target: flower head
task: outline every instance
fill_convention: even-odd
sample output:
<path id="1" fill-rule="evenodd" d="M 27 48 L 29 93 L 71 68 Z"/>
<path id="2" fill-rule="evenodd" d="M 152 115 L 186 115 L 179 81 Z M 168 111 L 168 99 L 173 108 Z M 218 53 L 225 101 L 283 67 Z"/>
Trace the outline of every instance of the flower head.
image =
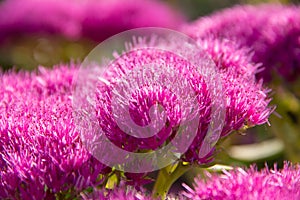
<path id="1" fill-rule="evenodd" d="M 221 175 L 215 175 L 209 174 L 205 182 L 203 179 L 196 179 L 193 190 L 188 185 L 183 186 L 188 190 L 183 194 L 189 199 L 213 199 L 217 200 L 226 199 L 239 199 L 243 200 L 250 199 L 272 199 L 276 200 L 283 199 L 300 199 L 300 170 L 299 165 L 295 165 L 295 166 L 285 163 L 284 168 L 281 170 L 276 169 L 276 165 L 274 170 L 266 168 L 261 171 L 257 171 L 253 166 L 247 170 L 240 168 L 228 172 L 226 171 Z"/>
<path id="2" fill-rule="evenodd" d="M 100 184 L 103 180 L 100 175 L 109 172 L 108 168 L 90 155 L 90 154 L 82 145 L 72 117 L 71 90 L 72 77 L 77 68 L 72 64 L 70 68 L 65 66 L 56 67 L 52 70 L 47 70 L 41 67 L 38 73 L 12 72 L 6 73 L 1 75 L 0 88 L 0 111 L 1 109 L 0 119 L 0 197 L 3 198 L 37 199 L 52 198 L 58 193 L 72 191 L 75 193 L 89 186 Z"/>
<path id="3" fill-rule="evenodd" d="M 208 128 L 211 121 L 212 105 L 212 97 L 208 88 L 208 84 L 201 73 L 194 70 L 195 66 L 188 61 L 181 58 L 176 54 L 171 52 L 148 48 L 140 49 L 138 45 L 129 52 L 120 56 L 110 67 L 104 74 L 106 80 L 98 85 L 97 92 L 97 115 L 99 123 L 104 132 L 111 141 L 120 148 L 133 152 L 155 150 L 171 141 L 176 135 L 185 115 L 180 106 L 185 106 L 185 109 L 189 109 L 189 105 L 165 86 L 162 84 L 171 85 L 171 88 L 179 88 L 183 93 L 187 91 L 189 86 L 197 94 L 197 98 L 199 121 L 195 129 L 189 131 L 197 131 L 196 135 L 186 152 L 180 159 L 191 162 L 206 163 L 211 161 L 211 157 L 214 149 L 204 157 L 199 157 L 199 152 L 204 139 L 208 132 Z M 218 68 L 218 76 L 221 80 L 222 87 L 224 91 L 226 112 L 224 125 L 222 129 L 221 136 L 226 136 L 234 130 L 240 130 L 244 125 L 253 126 L 267 122 L 268 117 L 272 111 L 268 106 L 269 100 L 267 96 L 267 90 L 262 87 L 262 82 L 257 83 L 254 76 L 258 66 L 252 63 L 243 50 L 236 49 L 234 45 L 229 42 L 216 40 L 211 39 L 200 42 L 206 54 L 214 61 Z M 142 138 L 127 134 L 131 129 L 122 128 L 118 122 L 118 116 L 130 127 L 129 122 L 131 117 L 134 122 L 141 126 L 145 126 L 151 123 L 154 118 L 149 113 L 150 108 L 157 103 L 161 104 L 165 108 L 166 114 L 166 121 L 156 135 L 149 137 Z M 159 66 L 161 68 L 166 67 L 165 71 L 154 70 L 156 76 L 159 81 L 155 83 L 147 82 L 147 75 L 142 78 L 130 76 L 127 80 L 118 81 L 129 74 L 134 73 L 141 65 L 151 70 L 151 67 Z M 176 85 L 175 78 L 168 75 L 168 71 L 175 71 L 180 75 L 176 75 L 187 80 L 188 84 Z M 126 110 L 119 115 L 115 114 L 115 109 L 122 109 L 122 104 L 129 100 L 129 109 L 130 117 L 125 118 Z M 124 97 L 116 103 L 114 96 Z M 143 82 L 138 88 L 136 82 Z M 208 69 L 214 66 L 207 64 Z M 200 54 L 198 59 L 203 59 Z"/>
<path id="4" fill-rule="evenodd" d="M 263 4 L 258 6 L 248 5 L 238 6 L 220 11 L 210 16 L 200 18 L 194 22 L 183 27 L 182 30 L 193 38 L 200 39 L 209 37 L 224 38 L 231 40 L 243 47 L 252 48 L 253 50 L 253 55 L 252 60 L 256 63 L 262 63 L 265 70 L 258 74 L 259 77 L 263 77 L 267 81 L 269 81 L 273 72 L 278 72 L 284 79 L 291 81 L 299 76 L 300 56 L 300 10 L 298 6 L 288 6 L 277 4 Z"/>

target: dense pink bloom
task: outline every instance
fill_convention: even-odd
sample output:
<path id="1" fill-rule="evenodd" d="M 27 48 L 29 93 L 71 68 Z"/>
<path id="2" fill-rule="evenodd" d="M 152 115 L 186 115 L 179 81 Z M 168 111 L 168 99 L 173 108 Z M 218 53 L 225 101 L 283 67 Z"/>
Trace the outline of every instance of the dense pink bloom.
<path id="1" fill-rule="evenodd" d="M 52 71 L 40 67 L 38 73 L 34 73 L 22 72 L 18 73 L 12 72 L 1 74 L 0 85 L 0 198 L 19 199 L 37 199 L 54 198 L 55 193 L 73 191 L 69 193 L 75 194 L 87 187 L 100 184 L 103 180 L 99 175 L 109 172 L 109 169 L 89 154 L 82 145 L 78 134 L 76 130 L 72 114 L 71 91 L 71 85 L 73 76 L 77 69 L 74 65 L 70 67 L 63 66 L 55 67 Z"/>
<path id="2" fill-rule="evenodd" d="M 186 78 L 197 95 L 199 107 L 199 122 L 197 134 L 188 150 L 181 158 L 186 161 L 205 163 L 209 162 L 213 152 L 210 152 L 204 159 L 198 156 L 200 147 L 207 132 L 210 121 L 211 109 L 211 97 L 201 74 L 195 74 L 191 63 L 170 52 L 162 51 L 155 49 L 133 49 L 133 50 L 123 55 L 113 63 L 106 73 L 106 82 L 98 85 L 98 110 L 97 114 L 100 125 L 109 139 L 115 143 L 119 147 L 129 151 L 148 150 L 154 150 L 162 146 L 174 137 L 182 119 L 181 114 L 176 107 L 178 103 L 177 99 L 165 88 L 158 85 L 148 85 L 145 83 L 144 87 L 137 89 L 135 93 L 131 96 L 129 109 L 132 111 L 132 118 L 138 124 L 144 126 L 150 123 L 148 112 L 150 107 L 157 102 L 163 105 L 167 113 L 167 122 L 163 128 L 154 136 L 146 138 L 137 138 L 129 135 L 118 127 L 115 117 L 112 113 L 112 89 L 118 85 L 117 81 L 125 74 L 129 73 L 139 66 L 144 66 L 150 63 L 154 63 L 160 66 L 165 66 L 165 62 L 170 69 L 178 72 L 181 76 Z M 217 64 L 226 100 L 226 110 L 225 123 L 222 131 L 221 136 L 225 136 L 234 130 L 240 130 L 244 125 L 253 126 L 267 122 L 268 117 L 272 111 L 268 106 L 269 100 L 267 96 L 267 90 L 262 87 L 262 82 L 257 83 L 254 77 L 257 70 L 257 66 L 251 63 L 246 54 L 246 50 L 237 50 L 234 45 L 227 41 L 221 42 L 213 39 L 204 41 L 200 43 L 205 51 L 212 59 Z M 124 87 L 122 91 L 128 89 Z M 167 76 L 164 80 L 168 80 Z"/>
<path id="3" fill-rule="evenodd" d="M 227 109 L 225 121 L 225 125 L 223 129 L 222 136 L 225 136 L 233 130 L 238 130 L 245 125 L 252 126 L 258 125 L 266 123 L 271 112 L 270 108 L 267 108 L 268 104 L 270 101 L 267 96 L 268 90 L 262 86 L 262 80 L 258 81 L 255 80 L 255 75 L 259 70 L 260 65 L 256 64 L 251 61 L 251 55 L 249 55 L 249 49 L 240 48 L 232 42 L 227 40 L 209 39 L 199 40 L 199 43 L 208 54 L 209 54 L 220 70 L 223 82 L 223 87 L 226 94 L 226 105 Z"/>
<path id="4" fill-rule="evenodd" d="M 251 62 L 251 56 L 249 56 L 249 50 L 238 48 L 238 46 L 231 42 L 226 40 L 210 39 L 199 40 L 199 44 L 212 59 L 219 69 L 223 85 L 223 90 L 225 91 L 226 105 L 226 112 L 224 125 L 221 133 L 221 137 L 226 136 L 235 130 L 240 130 L 244 125 L 251 126 L 259 125 L 268 122 L 268 118 L 274 108 L 267 107 L 270 100 L 267 96 L 268 90 L 262 86 L 262 81 L 256 82 L 255 77 L 254 77 L 258 70 L 259 65 L 255 64 Z M 188 161 L 195 159 L 199 148 L 199 144 L 203 139 L 203 133 L 197 135 L 195 140 L 186 154 Z"/>
<path id="5" fill-rule="evenodd" d="M 268 81 L 269 81 L 273 72 L 275 72 L 279 74 L 287 80 L 293 80 L 299 76 L 300 68 L 300 8 L 297 6 L 289 6 L 273 4 L 263 4 L 258 6 L 248 5 L 238 6 L 220 11 L 206 17 L 202 17 L 195 21 L 182 27 L 182 31 L 197 39 L 201 39 L 209 37 L 216 37 L 222 39 L 226 38 L 233 41 L 242 46 L 251 48 L 254 50 L 253 61 L 256 63 L 262 63 L 265 70 L 258 75 Z"/>
<path id="6" fill-rule="evenodd" d="M 185 185 L 187 191 L 183 194 L 189 199 L 199 200 L 202 199 L 227 200 L 236 199 L 247 200 L 251 199 L 256 200 L 260 199 L 271 200 L 279 200 L 300 199 L 300 166 L 298 165 L 293 166 L 286 163 L 282 170 L 274 169 L 264 169 L 261 171 L 257 171 L 254 166 L 247 170 L 240 168 L 227 172 L 221 175 L 214 175 L 208 174 L 207 180 L 200 179 L 196 179 L 194 186 L 195 189 L 191 189 L 189 186 Z"/>
<path id="7" fill-rule="evenodd" d="M 89 186 L 99 185 L 103 180 L 97 175 L 106 173 L 110 170 L 94 158 L 83 147 L 77 131 L 72 113 L 72 79 L 78 68 L 71 63 L 71 67 L 60 66 L 50 70 L 39 68 L 39 73 L 11 72 L 2 74 L 0 84 L 0 114 L 0 198 L 40 199 L 53 196 L 57 193 L 71 190 L 76 193 Z M 198 153 L 210 122 L 211 101 L 207 86 L 202 76 L 194 72 L 192 64 L 171 52 L 144 48 L 124 55 L 113 63 L 111 68 L 106 73 L 106 79 L 112 85 L 98 85 L 96 111 L 99 124 L 109 138 L 121 148 L 131 151 L 150 150 L 155 149 L 174 137 L 183 114 L 178 111 L 178 104 L 187 102 L 181 102 L 169 91 L 159 87 L 159 84 L 148 85 L 134 92 L 129 106 L 132 118 L 136 123 L 142 125 L 149 122 L 148 108 L 157 101 L 162 104 L 166 111 L 168 121 L 157 135 L 149 138 L 141 139 L 134 138 L 122 132 L 116 125 L 115 120 L 111 114 L 110 93 L 112 88 L 123 72 L 129 72 L 138 66 L 142 66 L 150 62 L 171 67 L 180 73 L 185 78 L 196 93 L 199 106 L 199 123 L 197 135 L 187 152 L 182 156 L 182 160 L 201 163 L 209 162 L 213 151 L 203 158 L 199 158 Z M 269 100 L 261 83 L 256 83 L 253 75 L 257 68 L 254 64 L 248 63 L 243 51 L 235 51 L 234 46 L 229 43 L 211 40 L 203 48 L 218 66 L 226 99 L 226 116 L 222 136 L 228 135 L 231 131 L 240 129 L 245 125 L 256 125 L 266 122 L 271 110 L 267 107 Z M 129 183 L 133 185 L 146 183 L 145 174 L 124 173 Z M 219 50 L 210 48 L 217 46 L 224 47 Z M 171 81 L 170 77 L 163 77 Z M 250 73 L 244 74 L 243 70 Z M 229 54 L 238 55 L 233 57 Z"/>
<path id="8" fill-rule="evenodd" d="M 23 36 L 27 34 L 52 34 L 62 36 L 71 39 L 88 38 L 99 42 L 113 35 L 126 30 L 139 27 L 152 26 L 171 28 L 175 28 L 183 22 L 183 16 L 178 12 L 171 8 L 165 3 L 154 0 L 126 0 L 128 1 L 118 0 L 103 1 L 93 0 L 65 1 L 55 0 L 7 0 L 0 3 L 0 41 L 9 37 L 15 36 L 16 37 Z"/>
<path id="9" fill-rule="evenodd" d="M 232 70 L 239 76 L 247 77 L 251 79 L 256 74 L 260 71 L 261 64 L 257 64 L 252 61 L 252 52 L 250 48 L 245 47 L 241 47 L 233 41 L 226 39 L 217 39 L 212 37 L 208 37 L 203 39 L 198 39 L 197 41 L 200 46 L 204 50 L 209 54 L 216 64 L 220 69 L 225 71 Z"/>

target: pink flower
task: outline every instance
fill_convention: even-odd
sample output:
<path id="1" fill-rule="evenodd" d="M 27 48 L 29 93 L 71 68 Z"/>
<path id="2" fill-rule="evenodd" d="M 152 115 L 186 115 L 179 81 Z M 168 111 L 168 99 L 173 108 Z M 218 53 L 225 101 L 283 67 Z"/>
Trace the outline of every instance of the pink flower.
<path id="1" fill-rule="evenodd" d="M 300 56 L 300 11 L 299 6 L 274 4 L 263 4 L 257 6 L 251 5 L 235 6 L 235 7 L 223 10 L 206 17 L 202 17 L 195 21 L 182 27 L 182 31 L 196 39 L 201 39 L 209 37 L 215 37 L 221 39 L 225 38 L 233 41 L 243 47 L 252 48 L 254 54 L 252 60 L 256 63 L 262 63 L 265 70 L 258 74 L 259 77 L 263 77 L 265 81 L 270 81 L 272 73 L 276 72 L 284 78 L 290 81 L 294 80 L 299 76 Z"/>
<path id="2" fill-rule="evenodd" d="M 184 185 L 187 191 L 183 193 L 187 198 L 196 200 L 205 199 L 224 200 L 237 199 L 246 200 L 251 199 L 255 200 L 257 199 L 276 200 L 300 199 L 300 170 L 299 165 L 293 165 L 285 163 L 283 170 L 277 170 L 276 165 L 274 170 L 266 168 L 261 171 L 257 171 L 253 166 L 247 170 L 240 168 L 228 172 L 226 171 L 221 175 L 217 175 L 207 174 L 207 179 L 204 180 L 199 178 L 195 180 L 194 189 L 192 189 L 188 186 Z"/>
<path id="3" fill-rule="evenodd" d="M 72 63 L 70 68 L 62 65 L 51 70 L 40 68 L 38 73 L 19 72 L 19 73 L 12 72 L 6 73 L 1 75 L 0 84 L 0 136 L 0 198 L 23 199 L 41 199 L 53 197 L 59 193 L 65 193 L 69 192 L 74 195 L 86 187 L 100 184 L 104 179 L 99 178 L 99 174 L 106 174 L 110 170 L 88 153 L 82 145 L 72 117 L 71 88 L 73 74 L 76 72 L 76 68 Z"/>
<path id="4" fill-rule="evenodd" d="M 184 21 L 182 15 L 164 3 L 156 0 L 128 0 L 125 2 L 121 0 L 104 1 L 90 0 L 69 1 L 49 0 L 40 1 L 38 0 L 7 0 L 0 3 L 0 42 L 8 38 L 24 36 L 28 34 L 51 34 L 61 36 L 71 40 L 75 40 L 81 38 L 87 38 L 99 42 L 113 35 L 126 30 L 139 27 L 143 27 L 156 26 L 170 28 L 176 28 Z"/>
<path id="5" fill-rule="evenodd" d="M 42 199 L 69 192 L 76 196 L 81 191 L 90 186 L 96 186 L 104 182 L 110 170 L 92 156 L 83 146 L 76 128 L 72 105 L 72 80 L 78 69 L 76 65 L 72 64 L 68 67 L 61 65 L 48 70 L 40 67 L 38 73 L 10 72 L 1 75 L 0 84 L 0 198 Z M 122 86 L 117 84 L 121 77 L 141 66 L 151 63 L 156 66 L 166 66 L 182 75 L 181 78 L 187 80 L 180 91 L 184 94 L 188 91 L 187 86 L 191 87 L 196 94 L 199 110 L 194 111 L 199 115 L 199 122 L 192 131 L 197 130 L 195 139 L 180 159 L 184 161 L 195 162 L 201 164 L 211 161 L 214 149 L 203 157 L 199 157 L 199 150 L 207 133 L 211 112 L 211 95 L 208 90 L 208 86 L 201 74 L 197 73 L 193 64 L 174 53 L 156 49 L 146 48 L 138 50 L 133 47 L 129 53 L 122 56 L 114 62 L 104 76 L 107 84 L 98 83 L 96 92 L 97 100 L 96 106 L 92 112 L 96 112 L 98 125 L 102 128 L 109 139 L 118 146 L 132 152 L 154 150 L 171 141 L 176 135 L 181 121 L 186 114 L 179 109 L 180 103 L 185 109 L 193 105 L 181 100 L 165 88 L 161 87 L 159 83 L 150 84 L 144 79 L 145 86 L 132 93 L 129 99 L 129 111 L 133 120 L 136 124 L 143 125 L 149 123 L 149 107 L 157 102 L 164 106 L 167 121 L 156 135 L 146 138 L 137 138 L 129 135 L 121 130 L 111 112 L 112 106 L 111 91 L 118 87 L 123 90 L 127 82 Z M 225 122 L 221 136 L 225 136 L 234 130 L 238 130 L 245 125 L 252 126 L 266 122 L 268 117 L 272 110 L 268 107 L 269 100 L 265 89 L 255 80 L 254 75 L 257 67 L 250 62 L 248 64 L 243 51 L 238 51 L 228 43 L 212 40 L 207 43 L 203 42 L 203 48 L 217 65 L 226 101 L 225 106 L 226 111 Z M 136 186 L 147 182 L 146 174 L 124 173 L 129 184 Z M 181 77 L 172 77 L 166 72 L 153 71 L 168 83 L 173 84 Z M 112 151 L 107 150 L 104 154 L 113 157 Z M 218 50 L 210 48 L 219 46 L 223 47 Z M 179 137 L 184 141 L 186 135 Z M 210 67 L 209 62 L 203 67 Z M 198 59 L 204 58 L 200 54 Z"/>
<path id="6" fill-rule="evenodd" d="M 138 49 L 133 47 L 132 51 L 123 55 L 111 65 L 104 75 L 106 82 L 98 85 L 97 92 L 97 115 L 100 126 L 108 138 L 118 147 L 126 150 L 135 152 L 141 150 L 156 150 L 174 138 L 182 120 L 182 116 L 177 107 L 179 102 L 173 94 L 165 88 L 159 85 L 147 84 L 147 79 L 142 88 L 138 88 L 130 98 L 129 108 L 131 117 L 135 123 L 144 126 L 150 123 L 149 110 L 152 105 L 158 102 L 166 109 L 167 117 L 167 121 L 157 134 L 153 136 L 145 138 L 139 138 L 129 135 L 120 128 L 115 115 L 112 114 L 115 105 L 122 108 L 122 102 L 113 105 L 113 89 L 120 86 L 118 96 L 125 96 L 122 92 L 128 90 L 127 86 L 139 81 L 132 78 L 128 80 L 125 84 L 119 86 L 117 80 L 137 69 L 138 66 L 146 66 L 149 64 L 154 64 L 158 66 L 163 66 L 167 65 L 170 69 L 176 71 L 184 77 L 197 95 L 198 103 L 200 107 L 198 112 L 199 116 L 199 121 L 197 134 L 191 145 L 181 159 L 185 161 L 203 163 L 210 162 L 213 150 L 203 158 L 199 157 L 199 151 L 207 132 L 210 121 L 211 109 L 211 99 L 206 83 L 201 74 L 194 73 L 192 64 L 185 60 L 170 52 L 160 51 L 156 49 Z M 219 76 L 221 80 L 226 100 L 226 113 L 224 126 L 221 135 L 223 137 L 235 130 L 239 130 L 244 126 L 254 126 L 267 122 L 268 117 L 272 111 L 268 106 L 269 100 L 267 96 L 268 90 L 264 89 L 261 81 L 257 83 L 254 76 L 258 66 L 252 63 L 247 57 L 247 51 L 236 49 L 234 45 L 229 42 L 221 42 L 217 40 L 206 40 L 199 43 L 216 64 L 219 69 Z M 171 78 L 156 72 L 161 79 L 172 85 Z M 183 91 L 187 90 L 187 86 L 181 85 Z"/>

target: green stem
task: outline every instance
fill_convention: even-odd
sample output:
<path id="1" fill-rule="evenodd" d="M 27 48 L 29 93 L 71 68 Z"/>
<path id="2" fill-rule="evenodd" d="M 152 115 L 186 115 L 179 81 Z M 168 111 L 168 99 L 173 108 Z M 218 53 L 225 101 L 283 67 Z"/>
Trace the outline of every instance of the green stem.
<path id="1" fill-rule="evenodd" d="M 181 162 L 175 165 L 177 165 L 178 166 L 170 165 L 160 170 L 153 189 L 152 196 L 159 199 L 164 200 L 169 190 L 175 181 L 179 178 L 186 172 L 192 168 L 192 165 L 190 164 L 185 165 Z M 175 167 L 175 171 L 174 169 Z"/>

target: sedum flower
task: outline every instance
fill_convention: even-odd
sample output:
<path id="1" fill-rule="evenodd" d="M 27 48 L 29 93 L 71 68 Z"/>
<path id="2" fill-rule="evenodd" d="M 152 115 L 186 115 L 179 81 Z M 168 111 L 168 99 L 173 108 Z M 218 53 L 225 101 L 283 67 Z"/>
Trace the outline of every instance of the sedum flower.
<path id="1" fill-rule="evenodd" d="M 69 1 L 47 0 L 43 1 L 35 0 L 27 0 L 23 1 L 15 0 L 7 0 L 0 3 L 0 42 L 11 37 L 16 37 L 25 36 L 29 34 L 48 34 L 61 36 L 73 40 L 84 38 L 90 39 L 99 42 L 113 35 L 126 30 L 139 27 L 143 27 L 156 26 L 170 28 L 175 28 L 183 22 L 183 16 L 178 12 L 170 7 L 165 3 L 154 0 L 140 0 L 142 1 L 129 0 L 125 2 L 121 0 L 104 1 L 90 0 Z"/>
<path id="2" fill-rule="evenodd" d="M 65 195 L 76 195 L 80 191 L 86 187 L 101 184 L 105 179 L 100 175 L 110 172 L 108 168 L 93 157 L 89 153 L 83 146 L 77 133 L 72 115 L 71 90 L 72 78 L 77 69 L 73 64 L 69 67 L 63 65 L 56 67 L 52 70 L 48 70 L 40 67 L 38 73 L 21 72 L 17 73 L 13 72 L 2 73 L 0 81 L 0 147 L 0 199 L 32 199 L 61 198 Z"/>
<path id="3" fill-rule="evenodd" d="M 183 118 L 178 108 L 178 104 L 183 102 L 178 101 L 174 95 L 167 89 L 159 84 L 155 85 L 146 81 L 141 88 L 135 88 L 134 92 L 129 99 L 130 103 L 129 105 L 130 115 L 135 123 L 139 125 L 144 126 L 150 123 L 150 117 L 147 113 L 152 105 L 158 102 L 165 108 L 167 115 L 167 120 L 163 127 L 156 135 L 145 138 L 139 138 L 129 135 L 122 129 L 119 126 L 113 111 L 115 105 L 122 107 L 122 102 L 112 105 L 114 100 L 112 96 L 114 88 L 120 87 L 119 92 L 128 90 L 127 86 L 139 81 L 132 78 L 120 86 L 116 80 L 121 79 L 124 75 L 129 74 L 135 70 L 138 66 L 145 66 L 152 64 L 159 66 L 167 66 L 167 70 L 173 70 L 177 72 L 186 79 L 193 90 L 197 95 L 197 101 L 200 106 L 198 111 L 199 117 L 199 121 L 197 133 L 195 138 L 185 154 L 180 158 L 184 161 L 195 162 L 202 164 L 210 162 L 214 149 L 203 158 L 199 157 L 199 150 L 207 133 L 211 115 L 211 97 L 207 88 L 207 84 L 201 74 L 194 73 L 192 64 L 173 53 L 150 48 L 139 49 L 137 44 L 136 50 L 133 46 L 132 51 L 128 52 L 117 59 L 104 74 L 106 81 L 98 85 L 97 92 L 98 101 L 97 110 L 97 114 L 100 125 L 109 139 L 120 148 L 133 152 L 155 150 L 166 144 L 175 137 L 178 128 Z M 252 63 L 247 57 L 246 50 L 237 49 L 234 45 L 229 42 L 210 39 L 212 40 L 205 40 L 199 43 L 207 54 L 212 58 L 219 70 L 218 75 L 220 77 L 225 96 L 225 104 L 226 108 L 225 121 L 221 136 L 223 137 L 235 130 L 239 130 L 245 126 L 253 126 L 265 123 L 272 110 L 268 106 L 269 100 L 267 96 L 268 90 L 262 87 L 262 82 L 257 83 L 254 76 L 258 66 Z M 156 71 L 157 76 L 172 86 L 172 79 Z M 188 86 L 180 85 L 182 91 L 186 91 Z M 121 92 L 117 96 L 123 96 L 125 95 Z M 198 59 L 202 59 L 200 55 Z M 209 65 L 205 67 L 213 67 Z"/>
<path id="4" fill-rule="evenodd" d="M 62 65 L 49 69 L 40 68 L 37 73 L 14 72 L 2 73 L 1 78 L 0 97 L 1 101 L 0 108 L 0 192 L 1 198 L 26 199 L 60 198 L 65 195 L 77 195 L 86 188 L 105 184 L 107 179 L 106 175 L 111 170 L 97 160 L 84 148 L 77 131 L 72 113 L 72 80 L 78 69 L 76 65 L 71 64 L 70 67 Z M 199 117 L 199 122 L 192 131 L 198 130 L 196 136 L 186 153 L 182 155 L 181 160 L 191 162 L 206 163 L 211 161 L 214 149 L 203 157 L 199 157 L 199 150 L 207 133 L 211 114 L 211 95 L 208 90 L 208 86 L 202 75 L 198 73 L 192 63 L 169 51 L 147 48 L 139 49 L 137 44 L 129 53 L 123 55 L 116 60 L 105 73 L 105 84 L 98 82 L 96 93 L 96 104 L 95 111 L 98 124 L 110 140 L 118 146 L 128 151 L 139 152 L 155 150 L 171 141 L 177 133 L 180 123 L 186 115 L 185 111 L 180 109 L 179 104 L 184 109 L 193 106 L 186 101 L 181 101 L 171 91 L 157 83 L 153 83 L 144 78 L 144 85 L 130 94 L 129 103 L 129 111 L 131 119 L 138 125 L 147 125 L 153 117 L 149 113 L 149 108 L 158 102 L 164 107 L 167 121 L 156 135 L 146 138 L 137 138 L 129 135 L 120 128 L 116 122 L 116 118 L 112 114 L 112 90 L 118 88 L 120 92 L 127 87 L 126 80 L 122 86 L 118 84 L 123 75 L 133 71 L 139 66 L 144 66 L 151 63 L 156 67 L 165 66 L 181 75 L 180 77 L 174 77 L 166 72 L 154 71 L 161 78 L 172 85 L 180 78 L 186 80 L 184 88 L 179 88 L 183 95 L 187 90 L 187 86 L 191 87 L 195 93 L 199 107 L 196 111 Z M 230 43 L 211 40 L 203 43 L 203 48 L 216 64 L 225 96 L 225 121 L 221 136 L 225 136 L 234 130 L 238 130 L 245 125 L 252 126 L 266 122 L 271 110 L 268 106 L 269 101 L 266 90 L 253 78 L 257 67 L 250 62 L 248 64 L 243 51 L 237 51 Z M 127 183 L 136 187 L 149 182 L 145 174 L 124 173 L 124 178 L 129 181 Z M 107 151 L 108 156 L 119 156 Z M 213 63 L 208 63 L 203 67 L 210 67 Z M 220 46 L 220 50 L 210 48 Z M 185 135 L 181 135 L 182 140 L 186 139 Z M 150 65 L 148 73 L 152 73 Z M 198 59 L 202 59 L 201 54 Z"/>
<path id="5" fill-rule="evenodd" d="M 284 78 L 289 81 L 295 80 L 299 76 L 300 56 L 300 11 L 299 6 L 274 4 L 264 4 L 260 5 L 246 5 L 238 6 L 220 11 L 206 17 L 202 17 L 195 21 L 184 26 L 182 30 L 193 38 L 200 39 L 209 37 L 224 38 L 231 40 L 243 47 L 253 48 L 253 55 L 252 60 L 256 63 L 262 63 L 265 69 L 259 74 L 259 77 L 263 77 L 265 81 L 270 81 L 273 72 L 280 74 Z"/>
<path id="6" fill-rule="evenodd" d="M 270 100 L 267 96 L 269 90 L 263 87 L 262 81 L 255 81 L 255 75 L 259 70 L 260 65 L 254 64 L 251 60 L 251 56 L 249 56 L 249 49 L 245 48 L 239 48 L 236 44 L 231 41 L 208 38 L 209 39 L 198 40 L 199 44 L 215 63 L 219 70 L 226 101 L 225 100 L 226 111 L 225 120 L 221 134 L 221 138 L 226 136 L 233 131 L 239 130 L 244 127 L 250 127 L 266 123 L 268 123 L 268 118 L 274 108 L 268 107 Z M 191 158 L 197 158 L 197 149 L 199 148 L 199 144 L 203 138 L 203 134 L 198 134 L 187 153 L 189 158 L 188 160 L 194 160 Z"/>
<path id="7" fill-rule="evenodd" d="M 217 175 L 207 174 L 207 179 L 204 180 L 199 178 L 195 180 L 194 189 L 190 188 L 189 186 L 185 185 L 186 190 L 183 194 L 189 199 L 199 200 L 202 199 L 210 199 L 221 200 L 237 199 L 246 200 L 251 199 L 256 200 L 260 199 L 273 200 L 286 199 L 284 200 L 293 199 L 300 199 L 300 170 L 299 165 L 293 165 L 286 163 L 281 171 L 275 166 L 274 170 L 268 168 L 258 171 L 253 166 L 249 169 L 245 170 L 241 168 L 237 168 L 232 171 L 226 171 L 221 175 Z"/>

